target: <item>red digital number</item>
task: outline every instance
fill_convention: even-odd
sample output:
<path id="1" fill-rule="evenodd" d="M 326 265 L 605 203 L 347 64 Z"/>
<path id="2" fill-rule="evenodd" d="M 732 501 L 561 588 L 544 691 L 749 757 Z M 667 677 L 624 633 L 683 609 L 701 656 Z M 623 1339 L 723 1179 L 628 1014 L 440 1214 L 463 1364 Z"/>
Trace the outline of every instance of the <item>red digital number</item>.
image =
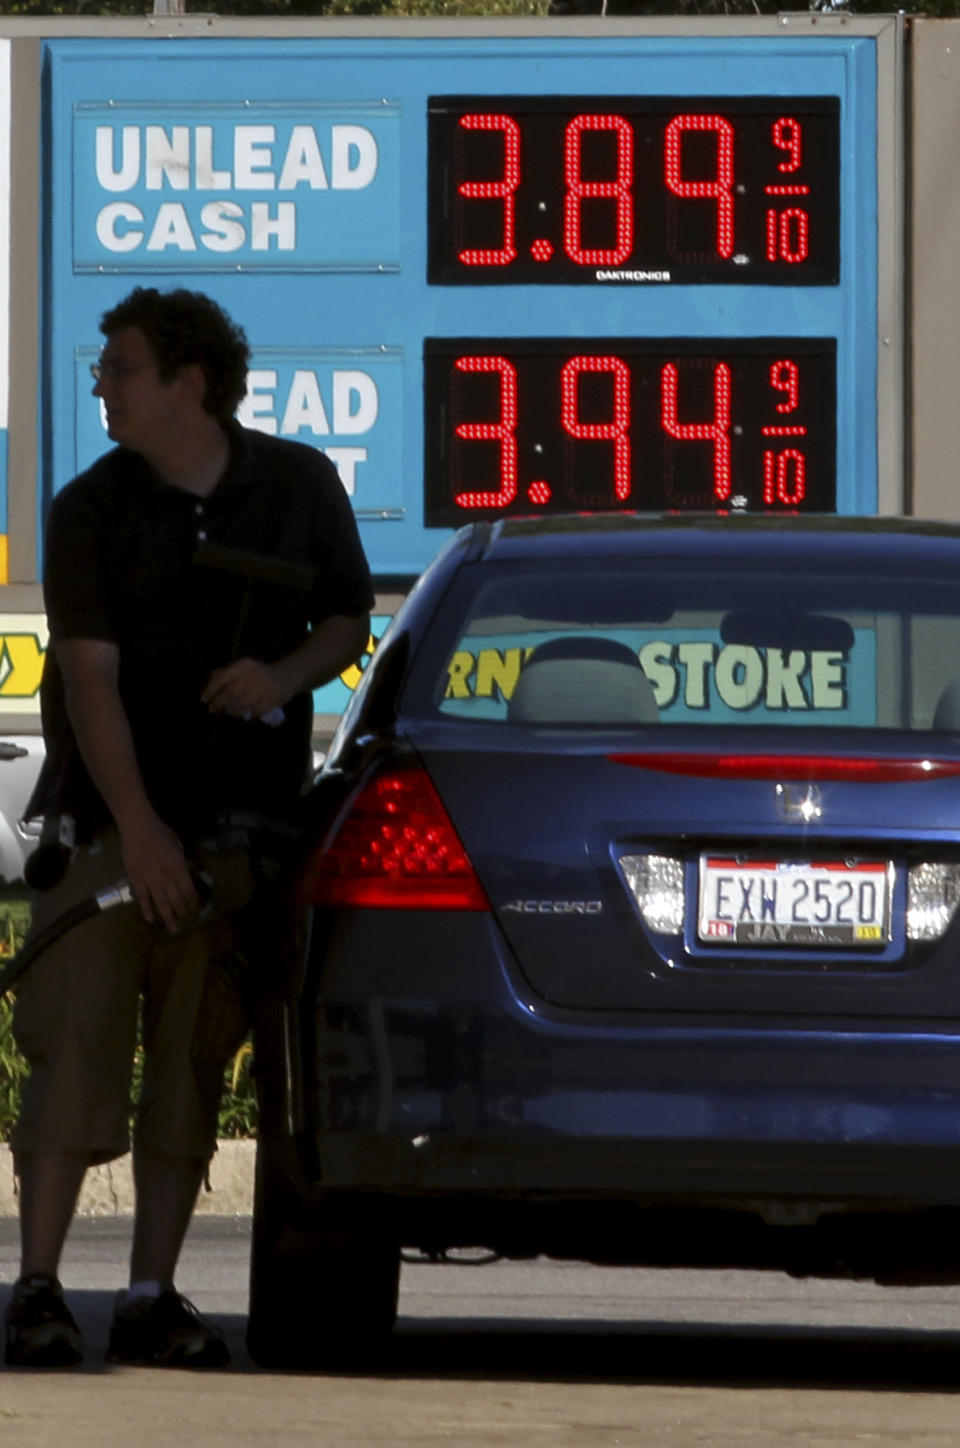
<path id="1" fill-rule="evenodd" d="M 768 449 L 764 450 L 764 503 L 769 505 L 775 503 L 792 507 L 799 506 L 806 498 L 806 455 L 795 448 L 785 448 L 778 452 Z"/>
<path id="2" fill-rule="evenodd" d="M 457 417 L 466 412 L 470 420 L 455 422 L 451 439 L 452 463 L 444 487 L 458 510 L 503 513 L 521 500 L 537 509 L 628 507 L 646 490 L 634 476 L 633 428 L 642 426 L 634 406 L 647 407 L 648 389 L 658 393 L 660 442 L 643 427 L 643 456 L 664 451 L 679 492 L 693 500 L 706 490 L 697 480 L 709 466 L 714 504 L 727 507 L 735 490 L 749 495 L 753 506 L 794 511 L 809 504 L 809 381 L 804 360 L 768 353 L 748 362 L 734 399 L 734 371 L 740 364 L 719 354 L 687 352 L 668 361 L 647 346 L 623 356 L 601 353 L 538 352 L 500 342 L 506 352 L 453 356 L 453 376 L 464 379 L 453 386 L 448 405 Z M 665 439 L 709 446 L 705 454 L 675 447 Z M 539 454 L 532 477 L 520 478 L 525 461 Z M 532 415 L 521 420 L 521 390 Z M 815 500 L 820 481 L 814 476 Z"/>
<path id="3" fill-rule="evenodd" d="M 570 259 L 581 265 L 614 266 L 625 260 L 633 250 L 633 129 L 624 118 L 616 115 L 583 114 L 574 117 L 566 127 L 564 146 L 564 169 L 566 188 L 564 208 L 564 248 Z M 616 179 L 606 180 L 583 179 L 581 138 L 585 132 L 610 131 L 616 136 L 617 152 Z M 582 246 L 583 202 L 598 199 L 614 200 L 616 204 L 616 241 L 612 248 L 586 248 Z"/>
<path id="4" fill-rule="evenodd" d="M 770 386 L 784 395 L 782 400 L 776 403 L 776 412 L 783 413 L 795 411 L 799 400 L 799 369 L 796 363 L 791 360 L 776 360 L 770 367 Z"/>
<path id="5" fill-rule="evenodd" d="M 809 213 L 804 209 L 797 207 L 788 207 L 780 211 L 768 210 L 766 214 L 766 256 L 769 261 L 785 261 L 794 265 L 805 261 L 809 255 Z M 768 193 L 774 189 L 767 187 Z"/>
<path id="6" fill-rule="evenodd" d="M 780 117 L 772 125 L 772 138 L 775 146 L 786 153 L 785 158 L 778 163 L 778 170 L 782 173 L 793 173 L 801 169 L 803 144 L 801 124 L 792 117 Z"/>
<path id="7" fill-rule="evenodd" d="M 583 440 L 606 440 L 614 443 L 614 488 L 616 500 L 623 503 L 631 494 L 631 447 L 629 431 L 631 417 L 630 388 L 631 376 L 629 367 L 622 359 L 612 356 L 583 355 L 570 358 L 564 366 L 561 375 L 561 417 L 564 430 L 572 437 Z M 582 373 L 610 373 L 613 378 L 613 419 L 609 422 L 581 422 L 579 415 L 579 380 Z"/>
<path id="8" fill-rule="evenodd" d="M 499 199 L 503 201 L 503 244 L 500 249 L 486 248 L 465 249 L 458 254 L 459 261 L 465 265 L 506 265 L 515 260 L 517 254 L 515 242 L 515 194 L 520 184 L 521 175 L 520 158 L 520 128 L 509 115 L 492 113 L 465 114 L 460 119 L 460 126 L 469 131 L 502 131 L 504 140 L 504 159 L 502 179 L 495 181 L 463 181 L 458 186 L 458 193 L 466 199 L 490 200 Z"/>
<path id="9" fill-rule="evenodd" d="M 778 451 L 768 448 L 763 452 L 763 500 L 766 505 L 799 506 L 806 499 L 806 455 L 795 446 L 789 446 Z M 779 359 L 770 364 L 769 379 L 771 388 L 783 395 L 776 405 L 776 411 L 781 415 L 793 413 L 798 409 L 800 374 L 798 365 L 791 359 Z M 807 433 L 807 426 L 795 424 L 767 425 L 761 429 L 762 435 L 769 438 L 804 437 Z"/>
<path id="10" fill-rule="evenodd" d="M 663 367 L 661 375 L 661 425 L 669 435 L 682 441 L 712 441 L 714 452 L 713 465 L 714 495 L 719 502 L 730 498 L 732 481 L 730 428 L 732 391 L 730 367 L 725 363 L 718 363 L 714 369 L 713 384 L 714 416 L 712 422 L 680 422 L 678 418 L 678 396 L 679 376 L 677 367 L 671 363 Z"/>
<path id="11" fill-rule="evenodd" d="M 665 178 L 668 189 L 677 196 L 686 199 L 714 199 L 716 204 L 715 250 L 721 258 L 730 258 L 734 251 L 734 129 L 723 116 L 711 114 L 681 114 L 673 118 L 666 127 L 664 153 Z M 711 132 L 716 134 L 716 172 L 713 180 L 688 180 L 683 175 L 683 137 L 687 132 Z"/>
<path id="12" fill-rule="evenodd" d="M 500 377 L 500 415 L 498 421 L 462 423 L 455 428 L 456 436 L 466 441 L 498 442 L 500 446 L 499 473 L 499 491 L 474 491 L 455 494 L 456 505 L 465 509 L 505 507 L 516 497 L 518 482 L 516 426 L 517 422 L 517 375 L 515 367 L 505 356 L 490 355 L 486 356 L 463 356 L 456 359 L 455 368 L 464 373 L 498 373 Z"/>
<path id="13" fill-rule="evenodd" d="M 793 203 L 780 210 L 768 209 L 766 213 L 766 257 L 768 261 L 798 264 L 807 260 L 810 248 L 810 224 L 809 211 Z M 800 170 L 803 162 L 803 130 L 800 122 L 790 116 L 781 116 L 771 126 L 771 136 L 774 146 L 784 154 L 777 167 L 778 172 L 785 175 L 794 174 Z M 764 191 L 767 196 L 790 197 L 809 196 L 810 185 L 795 182 L 785 183 L 766 185 Z"/>

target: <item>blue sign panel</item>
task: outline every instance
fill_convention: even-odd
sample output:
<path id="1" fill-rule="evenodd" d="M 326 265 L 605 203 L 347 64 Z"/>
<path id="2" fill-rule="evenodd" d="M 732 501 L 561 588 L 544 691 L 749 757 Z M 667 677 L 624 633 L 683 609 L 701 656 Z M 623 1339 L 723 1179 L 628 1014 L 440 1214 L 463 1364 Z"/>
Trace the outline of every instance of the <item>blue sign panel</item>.
<path id="1" fill-rule="evenodd" d="M 860 512 L 877 510 L 877 37 L 827 32 L 662 36 L 635 33 L 495 35 L 478 24 L 472 33 L 274 38 L 80 39 L 45 41 L 47 178 L 45 226 L 43 504 L 107 445 L 85 369 L 98 352 L 100 316 L 135 285 L 191 285 L 213 294 L 246 329 L 254 355 L 243 421 L 315 444 L 337 462 L 378 578 L 415 576 L 460 522 L 523 512 L 660 507 Z"/>
<path id="2" fill-rule="evenodd" d="M 186 271 L 222 271 L 225 265 L 259 270 L 366 271 L 399 270 L 399 110 L 388 103 L 263 103 L 254 107 L 202 101 L 186 104 L 115 101 L 76 104 L 73 120 L 73 264 L 75 271 L 168 272 L 173 264 Z"/>

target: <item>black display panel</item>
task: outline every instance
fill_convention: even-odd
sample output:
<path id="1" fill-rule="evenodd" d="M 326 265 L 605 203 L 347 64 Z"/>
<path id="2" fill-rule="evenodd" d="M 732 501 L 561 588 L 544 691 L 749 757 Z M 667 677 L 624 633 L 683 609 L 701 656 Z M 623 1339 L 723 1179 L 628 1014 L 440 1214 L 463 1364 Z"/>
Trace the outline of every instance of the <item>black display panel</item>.
<path id="1" fill-rule="evenodd" d="M 836 344 L 834 339 L 471 338 L 425 339 L 425 526 L 458 526 L 472 520 L 550 513 L 665 510 L 832 512 L 836 510 Z"/>
<path id="2" fill-rule="evenodd" d="M 428 281 L 435 284 L 559 284 L 716 283 L 780 285 L 833 285 L 839 281 L 839 101 L 837 97 L 454 96 L 429 98 L 429 192 Z"/>

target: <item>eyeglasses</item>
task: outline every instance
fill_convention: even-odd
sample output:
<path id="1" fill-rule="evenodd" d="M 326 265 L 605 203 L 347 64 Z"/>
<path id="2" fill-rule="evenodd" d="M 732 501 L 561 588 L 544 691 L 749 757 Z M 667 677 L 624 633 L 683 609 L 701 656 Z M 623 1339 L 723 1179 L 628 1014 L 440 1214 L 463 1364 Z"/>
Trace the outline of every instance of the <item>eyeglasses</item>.
<path id="1" fill-rule="evenodd" d="M 155 365 L 154 363 L 140 364 L 134 364 L 112 361 L 90 365 L 90 375 L 98 385 L 103 380 L 122 381 L 142 371 L 147 370 Z"/>

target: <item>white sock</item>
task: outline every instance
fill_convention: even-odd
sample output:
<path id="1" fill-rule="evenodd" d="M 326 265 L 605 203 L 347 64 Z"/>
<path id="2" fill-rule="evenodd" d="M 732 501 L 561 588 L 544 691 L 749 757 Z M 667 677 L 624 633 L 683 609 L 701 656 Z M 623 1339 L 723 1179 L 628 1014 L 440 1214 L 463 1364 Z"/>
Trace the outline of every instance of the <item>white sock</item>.
<path id="1" fill-rule="evenodd" d="M 128 1306 L 140 1298 L 158 1298 L 162 1291 L 162 1284 L 158 1281 L 147 1280 L 131 1283 L 124 1293 L 121 1305 Z"/>

